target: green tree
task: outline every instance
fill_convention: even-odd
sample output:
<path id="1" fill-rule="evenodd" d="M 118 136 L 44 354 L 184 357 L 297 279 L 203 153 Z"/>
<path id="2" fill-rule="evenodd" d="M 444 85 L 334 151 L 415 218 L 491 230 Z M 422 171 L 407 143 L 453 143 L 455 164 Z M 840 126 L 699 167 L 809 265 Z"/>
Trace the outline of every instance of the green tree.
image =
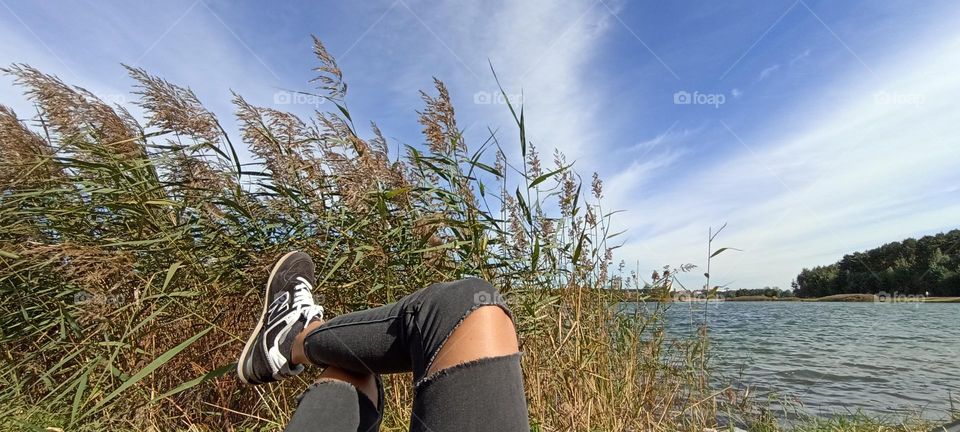
<path id="1" fill-rule="evenodd" d="M 960 296 L 960 228 L 948 232 L 927 236 L 917 239 L 909 238 L 899 242 L 888 243 L 873 249 L 844 255 L 837 263 L 826 266 L 818 266 L 811 269 L 803 269 L 792 284 L 795 294 L 800 297 L 814 297 L 834 294 L 853 293 L 875 294 L 881 292 L 908 294 L 929 294 L 939 296 Z"/>

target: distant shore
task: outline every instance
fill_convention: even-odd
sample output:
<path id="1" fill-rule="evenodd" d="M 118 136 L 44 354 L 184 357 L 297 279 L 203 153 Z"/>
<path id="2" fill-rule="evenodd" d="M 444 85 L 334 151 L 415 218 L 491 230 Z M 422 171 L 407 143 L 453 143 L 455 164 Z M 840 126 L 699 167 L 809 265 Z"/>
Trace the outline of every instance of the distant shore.
<path id="1" fill-rule="evenodd" d="M 745 302 L 754 301 L 788 301 L 811 302 L 878 302 L 901 303 L 960 303 L 960 297 L 929 297 L 919 296 L 905 297 L 881 298 L 873 294 L 838 294 L 829 296 L 814 298 L 782 297 L 751 296 L 725 297 L 722 301 L 741 301 Z"/>
<path id="2" fill-rule="evenodd" d="M 722 302 L 726 301 L 737 302 L 759 302 L 768 301 L 791 302 L 858 302 L 865 303 L 869 302 L 884 303 L 960 303 L 960 297 L 956 296 L 950 297 L 943 297 L 916 295 L 839 294 L 819 297 L 802 298 L 798 297 L 778 297 L 757 295 L 741 296 L 736 297 L 726 296 L 721 292 L 715 297 L 707 298 L 699 294 L 685 294 L 679 295 L 673 294 L 665 298 L 659 298 L 646 294 L 641 294 L 634 290 L 617 290 L 621 301 L 629 302 L 642 301 L 678 302 Z"/>

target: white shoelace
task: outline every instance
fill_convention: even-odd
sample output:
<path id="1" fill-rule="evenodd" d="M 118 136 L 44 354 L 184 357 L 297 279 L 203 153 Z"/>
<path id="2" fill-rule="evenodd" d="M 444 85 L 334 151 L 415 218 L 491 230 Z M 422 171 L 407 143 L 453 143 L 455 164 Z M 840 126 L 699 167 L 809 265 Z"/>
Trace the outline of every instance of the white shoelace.
<path id="1" fill-rule="evenodd" d="M 322 320 L 324 311 L 322 306 L 314 304 L 314 299 L 312 293 L 313 288 L 309 281 L 300 276 L 296 278 L 301 282 L 295 286 L 294 297 L 294 303 L 301 311 L 302 315 L 308 323 L 317 317 Z"/>

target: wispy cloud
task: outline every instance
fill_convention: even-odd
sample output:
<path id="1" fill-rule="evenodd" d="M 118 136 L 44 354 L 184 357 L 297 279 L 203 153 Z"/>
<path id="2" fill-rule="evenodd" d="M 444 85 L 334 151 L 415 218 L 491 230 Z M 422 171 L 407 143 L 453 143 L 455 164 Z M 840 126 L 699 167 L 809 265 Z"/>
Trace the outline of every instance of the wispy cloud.
<path id="1" fill-rule="evenodd" d="M 772 74 L 780 69 L 780 64 L 775 64 L 773 65 L 762 69 L 758 76 L 758 80 L 763 80 L 767 78 Z"/>
<path id="2" fill-rule="evenodd" d="M 809 57 L 812 51 L 811 49 L 805 49 L 804 51 L 798 54 L 791 58 L 790 62 L 790 66 L 794 66 L 797 63 Z"/>
<path id="3" fill-rule="evenodd" d="M 669 147 L 664 150 L 650 155 L 633 159 L 627 167 L 606 180 L 606 198 L 613 202 L 626 202 L 641 193 L 646 193 L 646 187 L 654 176 L 662 175 L 672 167 L 689 152 L 689 148 L 679 147 Z"/>
<path id="4" fill-rule="evenodd" d="M 607 91 L 603 83 L 592 81 L 585 74 L 589 69 L 605 34 L 616 29 L 611 12 L 593 0 L 581 0 L 560 4 L 546 0 L 526 2 L 504 2 L 502 11 L 491 17 L 491 22 L 479 22 L 475 27 L 466 29 L 466 36 L 462 43 L 464 51 L 479 50 L 488 56 L 509 93 L 523 94 L 523 106 L 528 122 L 528 136 L 543 151 L 549 153 L 554 148 L 560 149 L 571 159 L 588 165 L 592 155 L 591 147 L 584 143 L 599 142 L 605 138 L 596 126 L 602 119 L 598 117 L 603 107 L 603 98 Z M 507 120 L 505 106 L 479 106 L 467 114 L 489 119 L 491 115 Z M 457 83 L 467 92 L 485 90 L 474 83 Z M 475 40 L 477 34 L 489 34 L 487 42 L 478 48 Z M 508 130 L 513 129 L 509 120 L 501 124 Z M 486 86 L 493 86 L 492 80 L 486 80 Z M 537 20 L 529 20 L 529 16 L 538 16 Z M 489 77 L 488 69 L 484 68 L 485 76 Z"/>

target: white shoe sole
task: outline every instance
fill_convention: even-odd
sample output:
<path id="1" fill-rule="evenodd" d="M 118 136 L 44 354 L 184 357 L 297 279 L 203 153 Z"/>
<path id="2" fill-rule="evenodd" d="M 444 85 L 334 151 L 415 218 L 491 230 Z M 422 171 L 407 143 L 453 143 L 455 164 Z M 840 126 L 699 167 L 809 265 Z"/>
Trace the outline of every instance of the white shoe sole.
<path id="1" fill-rule="evenodd" d="M 277 271 L 285 261 L 288 258 L 298 251 L 292 251 L 282 256 L 272 268 L 263 294 L 264 302 L 263 309 L 259 320 L 256 326 L 244 347 L 237 363 L 237 374 L 241 381 L 247 384 L 256 384 L 249 381 L 245 375 L 243 370 L 246 359 L 256 340 L 262 328 L 269 303 L 269 288 Z"/>

